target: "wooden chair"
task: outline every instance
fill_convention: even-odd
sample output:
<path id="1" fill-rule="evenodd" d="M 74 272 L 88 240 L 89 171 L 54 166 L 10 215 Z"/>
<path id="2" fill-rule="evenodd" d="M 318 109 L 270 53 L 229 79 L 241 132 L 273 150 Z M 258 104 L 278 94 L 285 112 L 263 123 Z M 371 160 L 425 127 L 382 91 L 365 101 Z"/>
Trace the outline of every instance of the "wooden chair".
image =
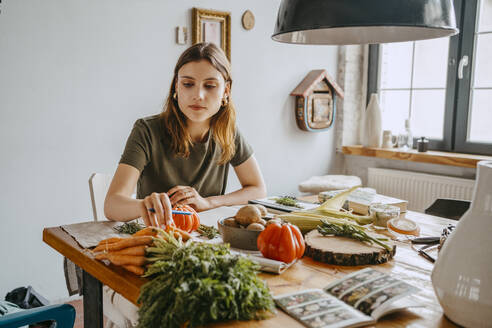
<path id="1" fill-rule="evenodd" d="M 104 202 L 106 194 L 111 182 L 112 177 L 107 174 L 97 173 L 93 173 L 89 179 L 89 187 L 91 199 L 93 214 L 94 221 L 97 221 L 106 219 L 104 212 Z"/>
<path id="2" fill-rule="evenodd" d="M 436 199 L 432 205 L 425 209 L 425 213 L 428 214 L 455 220 L 459 220 L 463 214 L 467 211 L 471 203 L 470 201 L 461 200 L 453 199 Z"/>
<path id="3" fill-rule="evenodd" d="M 106 328 L 117 327 L 124 328 L 133 326 L 132 322 L 125 315 L 128 310 L 129 305 L 124 302 L 126 300 L 121 300 L 122 297 L 107 286 L 103 286 L 103 308 L 104 314 L 108 319 L 106 324 Z M 100 173 L 93 173 L 89 179 L 89 187 L 94 221 L 101 221 L 107 219 L 104 214 L 104 201 L 112 179 L 111 175 Z"/>

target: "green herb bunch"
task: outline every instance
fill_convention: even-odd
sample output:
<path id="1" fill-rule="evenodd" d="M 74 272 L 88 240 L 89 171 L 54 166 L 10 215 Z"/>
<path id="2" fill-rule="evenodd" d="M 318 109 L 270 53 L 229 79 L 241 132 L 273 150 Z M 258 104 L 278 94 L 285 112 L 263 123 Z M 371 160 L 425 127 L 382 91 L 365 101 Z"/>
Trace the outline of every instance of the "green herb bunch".
<path id="1" fill-rule="evenodd" d="M 114 227 L 114 229 L 120 233 L 133 234 L 143 229 L 146 227 L 136 222 L 128 222 L 118 226 Z"/>
<path id="2" fill-rule="evenodd" d="M 276 203 L 287 206 L 289 206 L 303 209 L 303 206 L 299 205 L 295 197 L 287 196 L 283 196 L 274 199 Z"/>
<path id="3" fill-rule="evenodd" d="M 228 246 L 193 242 L 183 243 L 168 234 L 167 241 L 156 239 L 155 246 L 147 249 L 147 256 L 151 264 L 145 275 L 153 279 L 142 286 L 138 302 L 140 303 L 138 327 L 180 327 L 184 325 L 188 327 L 194 327 L 217 321 L 230 320 L 239 320 L 262 319 L 269 316 L 274 310 L 275 306 L 267 287 L 257 276 L 258 265 L 246 258 L 238 255 L 232 255 Z"/>
<path id="4" fill-rule="evenodd" d="M 212 239 L 219 235 L 219 231 L 214 227 L 201 224 L 200 224 L 198 229 L 197 230 L 198 233 L 200 233 L 200 235 L 205 236 L 209 239 Z"/>
<path id="5" fill-rule="evenodd" d="M 388 240 L 386 239 L 378 239 L 371 236 L 366 233 L 364 228 L 357 226 L 353 224 L 345 223 L 331 223 L 323 219 L 321 219 L 322 224 L 317 227 L 318 232 L 324 236 L 329 235 L 333 235 L 338 236 L 345 237 L 358 240 L 362 242 L 367 242 L 373 244 L 377 244 L 383 247 L 390 252 L 392 251 L 392 247 L 384 243 L 380 240 Z"/>

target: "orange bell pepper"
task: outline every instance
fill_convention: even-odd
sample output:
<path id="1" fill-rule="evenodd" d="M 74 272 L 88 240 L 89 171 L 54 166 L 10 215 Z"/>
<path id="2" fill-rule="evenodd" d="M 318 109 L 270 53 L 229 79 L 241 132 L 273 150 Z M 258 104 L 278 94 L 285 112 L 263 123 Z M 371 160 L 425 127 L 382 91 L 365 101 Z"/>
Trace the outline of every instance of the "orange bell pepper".
<path id="1" fill-rule="evenodd" d="M 261 232 L 257 239 L 257 244 L 258 248 L 264 257 L 289 263 L 303 256 L 305 248 L 305 245 L 303 237 L 298 227 L 288 223 L 284 224 L 272 223 L 266 227 L 266 229 Z"/>

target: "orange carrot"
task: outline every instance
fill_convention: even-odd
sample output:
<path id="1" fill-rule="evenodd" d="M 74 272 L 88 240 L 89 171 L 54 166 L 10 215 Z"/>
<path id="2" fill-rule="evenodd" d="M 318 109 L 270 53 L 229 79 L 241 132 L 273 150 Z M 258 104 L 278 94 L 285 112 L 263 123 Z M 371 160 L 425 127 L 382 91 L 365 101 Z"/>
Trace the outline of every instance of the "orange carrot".
<path id="1" fill-rule="evenodd" d="M 98 244 L 98 245 L 105 244 L 109 244 L 117 242 L 123 239 L 120 237 L 112 237 L 107 239 L 101 240 Z"/>
<path id="2" fill-rule="evenodd" d="M 97 246 L 92 250 L 94 252 L 107 251 L 109 246 L 110 245 L 115 244 L 119 241 L 111 243 L 104 243 Z M 122 240 L 121 238 L 120 242 Z"/>
<path id="3" fill-rule="evenodd" d="M 155 237 L 157 235 L 158 231 L 155 227 L 147 227 L 133 234 L 132 236 L 136 237 L 137 236 L 153 236 Z"/>
<path id="4" fill-rule="evenodd" d="M 145 255 L 145 249 L 148 247 L 145 245 L 140 245 L 142 246 L 137 246 L 125 248 L 121 250 L 112 252 L 113 254 L 122 255 L 126 255 L 141 256 Z"/>
<path id="5" fill-rule="evenodd" d="M 146 262 L 146 257 L 144 256 L 119 255 L 109 253 L 108 259 L 114 264 L 117 265 L 126 265 L 143 266 Z"/>
<path id="6" fill-rule="evenodd" d="M 168 225 L 167 227 L 166 225 L 166 232 L 168 232 L 172 231 L 175 237 L 178 238 L 180 235 L 184 242 L 192 238 L 191 234 L 190 234 L 187 232 L 174 226 L 172 226 Z"/>
<path id="7" fill-rule="evenodd" d="M 93 249 L 92 251 L 94 252 L 98 252 L 102 251 L 107 250 L 108 246 L 112 244 L 115 244 L 113 243 L 102 243 L 104 244 L 100 244 Z"/>
<path id="8" fill-rule="evenodd" d="M 117 237 L 113 237 L 111 238 L 110 238 L 100 241 L 97 246 L 92 250 L 95 252 L 101 251 L 105 249 L 108 245 L 113 244 L 122 240 L 124 238 Z"/>
<path id="9" fill-rule="evenodd" d="M 100 253 L 95 256 L 96 259 L 101 260 L 106 259 L 108 260 L 112 263 L 119 266 L 126 265 L 142 266 L 146 263 L 146 259 L 145 256 L 140 256 L 124 255 L 109 253 Z"/>
<path id="10" fill-rule="evenodd" d="M 93 252 L 97 252 L 104 251 L 104 249 L 110 244 L 104 244 L 102 245 L 98 245 L 95 249 L 94 247 Z"/>
<path id="11" fill-rule="evenodd" d="M 100 253 L 99 253 L 95 255 L 95 259 L 100 260 L 108 259 L 107 258 L 107 253 L 102 252 Z"/>
<path id="12" fill-rule="evenodd" d="M 117 237 L 113 237 L 111 238 L 110 238 L 100 241 L 97 246 L 92 250 L 95 252 L 101 251 L 103 250 L 109 245 L 117 242 L 122 240 L 124 238 Z"/>
<path id="13" fill-rule="evenodd" d="M 143 275 L 145 271 L 143 267 L 139 266 L 131 265 L 123 265 L 123 269 L 124 267 L 126 270 L 131 272 L 139 276 Z"/>
<path id="14" fill-rule="evenodd" d="M 99 248 L 99 246 L 94 249 L 95 252 L 100 251 L 107 251 L 109 252 L 121 250 L 125 248 L 136 246 L 145 245 L 149 245 L 152 241 L 153 236 L 137 236 L 139 237 L 134 237 L 124 238 L 120 241 L 115 243 L 106 245 L 103 247 Z"/>

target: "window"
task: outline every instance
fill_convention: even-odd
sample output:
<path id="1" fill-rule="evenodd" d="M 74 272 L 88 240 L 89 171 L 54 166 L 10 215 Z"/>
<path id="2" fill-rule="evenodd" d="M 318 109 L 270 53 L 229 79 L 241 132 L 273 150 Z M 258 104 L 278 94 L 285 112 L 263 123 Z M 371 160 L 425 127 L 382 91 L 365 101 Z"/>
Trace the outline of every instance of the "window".
<path id="1" fill-rule="evenodd" d="M 453 37 L 401 43 L 394 43 L 370 46 L 369 63 L 368 94 L 378 92 L 382 110 L 383 128 L 397 134 L 404 129 L 404 120 L 409 118 L 414 139 L 423 136 L 430 138 L 430 149 L 492 155 L 492 0 L 454 0 L 458 28 L 461 32 Z"/>

